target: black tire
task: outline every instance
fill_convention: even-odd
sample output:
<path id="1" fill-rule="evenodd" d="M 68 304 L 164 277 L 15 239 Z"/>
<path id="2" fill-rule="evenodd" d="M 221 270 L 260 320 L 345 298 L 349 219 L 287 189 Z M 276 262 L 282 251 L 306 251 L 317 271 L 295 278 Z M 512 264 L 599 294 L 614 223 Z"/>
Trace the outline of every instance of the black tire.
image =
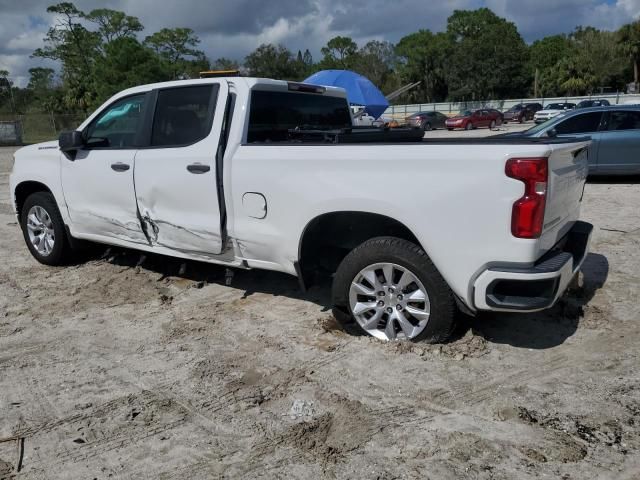
<path id="1" fill-rule="evenodd" d="M 40 263 L 53 266 L 66 264 L 71 259 L 71 249 L 68 241 L 64 223 L 54 197 L 50 192 L 37 192 L 30 195 L 25 201 L 22 207 L 21 212 L 20 224 L 23 232 L 23 236 L 26 244 L 33 257 Z M 35 206 L 39 206 L 46 212 L 50 219 L 53 227 L 54 237 L 53 247 L 49 253 L 45 255 L 39 252 L 31 242 L 29 236 L 27 225 L 27 221 L 30 210 Z"/>
<path id="2" fill-rule="evenodd" d="M 426 131 L 430 131 L 432 130 L 432 126 L 430 122 L 426 122 L 423 126 L 423 130 Z"/>
<path id="3" fill-rule="evenodd" d="M 333 313 L 336 319 L 348 333 L 362 336 L 367 332 L 358 324 L 352 315 L 349 305 L 349 290 L 354 279 L 365 267 L 378 263 L 394 263 L 410 270 L 423 284 L 429 297 L 431 312 L 429 319 L 423 331 L 410 341 L 416 342 L 421 341 L 429 343 L 438 343 L 446 341 L 454 332 L 457 308 L 454 295 L 427 255 L 420 247 L 409 241 L 394 237 L 376 237 L 365 242 L 354 249 L 344 258 L 337 270 L 333 283 Z"/>
<path id="4" fill-rule="evenodd" d="M 489 126 L 490 131 L 491 130 L 495 129 L 496 125 L 496 121 L 494 120 L 492 120 Z"/>
<path id="5" fill-rule="evenodd" d="M 518 120 L 518 123 L 522 124 L 525 119 L 524 116 L 520 116 Z"/>
<path id="6" fill-rule="evenodd" d="M 470 122 L 465 126 L 465 130 L 472 130 L 474 128 L 472 123 Z"/>
<path id="7" fill-rule="evenodd" d="M 452 131 L 455 129 L 451 128 L 447 128 L 448 131 Z"/>

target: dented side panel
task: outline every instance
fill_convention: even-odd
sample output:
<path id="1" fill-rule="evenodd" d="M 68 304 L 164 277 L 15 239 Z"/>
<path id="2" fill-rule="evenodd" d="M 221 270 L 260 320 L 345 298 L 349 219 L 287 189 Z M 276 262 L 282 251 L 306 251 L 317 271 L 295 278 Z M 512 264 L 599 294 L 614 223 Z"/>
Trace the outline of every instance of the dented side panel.
<path id="1" fill-rule="evenodd" d="M 200 149 L 189 154 L 185 151 L 188 147 L 183 149 L 140 150 L 136 158 L 135 167 L 135 177 L 136 195 L 140 218 L 150 244 L 178 250 L 216 254 L 221 252 L 220 218 L 215 177 L 213 173 L 214 159 L 212 155 L 202 155 Z M 210 173 L 199 175 L 190 174 L 186 167 L 196 162 L 209 164 L 213 168 Z M 177 150 L 181 151 L 178 156 Z"/>
<path id="2" fill-rule="evenodd" d="M 141 224 L 151 245 L 196 254 L 217 255 L 222 253 L 221 219 L 216 180 L 216 154 L 228 91 L 226 83 L 220 81 L 211 131 L 203 140 L 189 146 L 141 149 L 136 153 L 134 172 L 135 192 Z"/>
<path id="3" fill-rule="evenodd" d="M 138 243 L 148 243 L 137 214 L 133 177 L 133 163 L 136 149 L 106 150 L 80 150 L 73 160 L 61 154 L 61 181 L 71 223 L 72 233 L 79 238 L 89 235 L 98 235 Z M 128 171 L 114 171 L 111 166 L 116 163 L 122 163 L 131 166 Z"/>

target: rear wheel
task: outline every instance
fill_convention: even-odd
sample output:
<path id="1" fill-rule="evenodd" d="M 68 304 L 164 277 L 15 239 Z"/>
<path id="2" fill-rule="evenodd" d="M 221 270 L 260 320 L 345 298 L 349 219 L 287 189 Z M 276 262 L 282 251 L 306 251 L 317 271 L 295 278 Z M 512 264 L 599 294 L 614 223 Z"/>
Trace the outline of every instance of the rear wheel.
<path id="1" fill-rule="evenodd" d="M 465 129 L 466 130 L 472 130 L 473 128 L 473 124 L 470 122 L 466 124 Z"/>
<path id="2" fill-rule="evenodd" d="M 451 128 L 448 128 L 447 126 L 447 130 L 449 131 L 453 131 L 455 129 Z"/>
<path id="3" fill-rule="evenodd" d="M 20 222 L 26 244 L 34 258 L 41 263 L 49 265 L 60 265 L 68 261 L 71 254 L 71 249 L 67 241 L 64 223 L 52 193 L 46 192 L 37 192 L 30 195 L 22 205 Z"/>
<path id="4" fill-rule="evenodd" d="M 494 120 L 492 120 L 489 126 L 490 131 L 491 130 L 495 129 L 496 125 L 496 121 Z"/>
<path id="5" fill-rule="evenodd" d="M 423 130 L 426 131 L 430 131 L 432 130 L 432 126 L 430 122 L 426 122 L 423 126 Z"/>
<path id="6" fill-rule="evenodd" d="M 416 245 L 408 241 L 393 237 L 378 237 L 365 242 L 349 253 L 338 267 L 333 286 L 334 315 L 347 331 L 354 334 L 368 334 L 382 340 L 399 340 L 422 341 L 433 343 L 445 341 L 451 334 L 455 326 L 455 300 L 451 291 L 424 251 Z"/>

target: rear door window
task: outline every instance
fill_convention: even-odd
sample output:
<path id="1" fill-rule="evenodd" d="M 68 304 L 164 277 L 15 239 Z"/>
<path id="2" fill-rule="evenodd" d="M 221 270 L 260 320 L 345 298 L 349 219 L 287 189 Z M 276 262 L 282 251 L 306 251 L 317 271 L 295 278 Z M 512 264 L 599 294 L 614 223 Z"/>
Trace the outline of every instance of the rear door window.
<path id="1" fill-rule="evenodd" d="M 609 130 L 617 131 L 624 130 L 629 130 L 640 129 L 640 111 L 614 111 L 610 112 L 609 123 Z"/>
<path id="2" fill-rule="evenodd" d="M 561 135 L 587 133 L 598 131 L 602 114 L 601 112 L 593 112 L 579 115 L 575 115 L 557 124 L 555 128 L 556 132 Z"/>
<path id="3" fill-rule="evenodd" d="M 329 130 L 347 128 L 352 127 L 352 122 L 347 101 L 344 98 L 313 94 L 254 90 L 251 95 L 251 101 L 247 139 L 247 143 L 264 142 L 281 142 L 289 140 L 289 131 L 295 129 L 308 129 Z"/>
<path id="4" fill-rule="evenodd" d="M 204 138 L 208 135 L 211 128 L 215 104 L 219 87 L 217 84 L 172 88 L 159 90 L 156 105 L 151 136 L 151 147 L 163 147 L 182 146 L 192 144 Z"/>

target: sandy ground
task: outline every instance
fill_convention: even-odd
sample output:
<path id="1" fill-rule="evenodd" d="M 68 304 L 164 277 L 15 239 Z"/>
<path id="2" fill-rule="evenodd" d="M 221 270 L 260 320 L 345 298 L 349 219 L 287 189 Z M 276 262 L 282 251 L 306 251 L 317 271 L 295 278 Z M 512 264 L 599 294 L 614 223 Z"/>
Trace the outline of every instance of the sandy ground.
<path id="1" fill-rule="evenodd" d="M 337 327 L 328 311 L 328 288 L 315 288 L 305 295 L 298 292 L 295 278 L 262 271 L 237 272 L 231 286 L 225 286 L 224 269 L 190 262 L 182 273 L 180 261 L 151 256 L 138 268 L 139 254 L 116 249 L 69 268 L 47 268 L 30 257 L 10 209 L 7 189 L 13 149 L 0 149 L 0 439 L 15 436 L 23 440 L 0 443 L 0 478 L 35 479 L 194 479 L 217 478 L 481 479 L 540 478 L 630 480 L 640 478 L 640 376 L 639 372 L 640 320 L 640 179 L 590 181 L 586 188 L 582 217 L 596 225 L 591 252 L 584 266 L 584 286 L 566 297 L 549 312 L 525 315 L 484 315 L 464 322 L 451 343 L 437 346 L 388 343 L 348 336 Z"/>

